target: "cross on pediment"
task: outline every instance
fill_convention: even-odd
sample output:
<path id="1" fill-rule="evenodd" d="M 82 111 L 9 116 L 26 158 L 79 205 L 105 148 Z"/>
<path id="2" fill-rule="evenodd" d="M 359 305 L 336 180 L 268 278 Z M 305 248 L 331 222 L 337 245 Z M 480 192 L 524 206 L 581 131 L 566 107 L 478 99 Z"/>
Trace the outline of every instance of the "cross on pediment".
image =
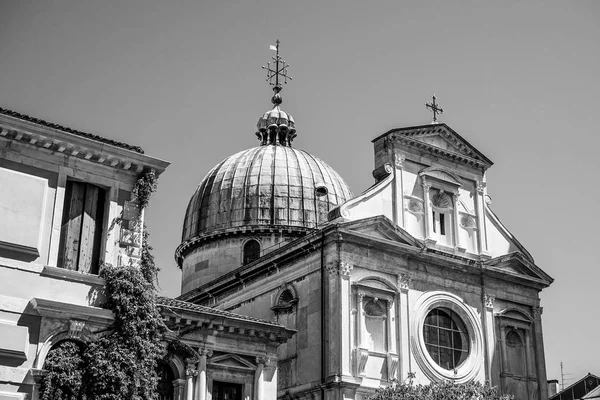
<path id="1" fill-rule="evenodd" d="M 439 106 L 436 102 L 436 98 L 435 93 L 432 97 L 432 103 L 425 103 L 427 109 L 428 107 L 433 113 L 433 123 L 437 123 L 437 114 L 441 114 L 443 113 L 443 109 L 439 107 Z"/>

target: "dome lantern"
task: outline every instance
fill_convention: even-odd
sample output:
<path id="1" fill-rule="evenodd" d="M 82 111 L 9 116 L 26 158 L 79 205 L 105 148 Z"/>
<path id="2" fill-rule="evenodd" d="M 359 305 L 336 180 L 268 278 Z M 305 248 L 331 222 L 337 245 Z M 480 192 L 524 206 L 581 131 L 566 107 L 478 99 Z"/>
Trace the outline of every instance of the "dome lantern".
<path id="1" fill-rule="evenodd" d="M 282 110 L 280 106 L 283 101 L 280 93 L 282 89 L 282 83 L 286 84 L 293 79 L 288 75 L 287 68 L 290 66 L 279 56 L 279 49 L 280 41 L 276 40 L 276 46 L 270 46 L 271 50 L 276 51 L 276 56 L 272 58 L 274 64 L 272 67 L 271 62 L 261 68 L 267 70 L 267 77 L 266 79 L 273 88 L 274 94 L 271 99 L 274 107 L 265 113 L 258 119 L 256 136 L 261 141 L 261 145 L 278 145 L 290 147 L 293 140 L 296 136 L 295 124 L 291 115 Z"/>

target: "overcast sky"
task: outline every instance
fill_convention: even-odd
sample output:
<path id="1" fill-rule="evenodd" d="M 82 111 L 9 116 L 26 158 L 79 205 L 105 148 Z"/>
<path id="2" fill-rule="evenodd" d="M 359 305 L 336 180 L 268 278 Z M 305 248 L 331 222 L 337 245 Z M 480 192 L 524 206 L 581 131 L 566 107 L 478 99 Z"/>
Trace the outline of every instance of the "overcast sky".
<path id="1" fill-rule="evenodd" d="M 548 379 L 560 377 L 560 360 L 573 378 L 600 371 L 598 355 L 600 265 L 597 255 L 600 239 L 598 129 L 600 78 L 600 1 L 461 1 L 392 2 L 364 1 L 56 1 L 0 0 L 0 106 L 92 133 L 142 146 L 147 154 L 173 162 L 161 178 L 147 215 L 164 295 L 179 295 L 181 274 L 172 257 L 180 239 L 186 203 L 207 171 L 226 156 L 258 144 L 254 135 L 257 118 L 270 107 L 271 92 L 260 67 L 270 58 L 269 44 L 280 38 L 282 55 L 289 63 L 293 82 L 283 89 L 283 108 L 294 116 L 299 135 L 293 144 L 323 159 L 342 175 L 357 195 L 372 184 L 373 152 L 370 140 L 391 128 L 429 123 L 432 118 L 424 106 L 434 92 L 445 111 L 442 119 L 496 163 L 488 173 L 488 189 L 496 214 L 533 255 L 538 265 L 557 280 L 541 294 Z"/>

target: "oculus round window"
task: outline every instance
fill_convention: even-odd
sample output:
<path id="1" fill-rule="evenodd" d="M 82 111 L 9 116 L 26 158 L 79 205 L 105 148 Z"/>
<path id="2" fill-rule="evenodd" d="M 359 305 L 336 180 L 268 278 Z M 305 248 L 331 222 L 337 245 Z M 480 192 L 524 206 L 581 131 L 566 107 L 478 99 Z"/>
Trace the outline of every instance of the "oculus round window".
<path id="1" fill-rule="evenodd" d="M 447 308 L 434 308 L 426 316 L 423 326 L 423 337 L 427 351 L 432 359 L 441 367 L 447 370 L 453 370 L 461 365 L 467 358 L 469 354 L 469 337 L 467 329 L 461 318 L 453 311 Z"/>

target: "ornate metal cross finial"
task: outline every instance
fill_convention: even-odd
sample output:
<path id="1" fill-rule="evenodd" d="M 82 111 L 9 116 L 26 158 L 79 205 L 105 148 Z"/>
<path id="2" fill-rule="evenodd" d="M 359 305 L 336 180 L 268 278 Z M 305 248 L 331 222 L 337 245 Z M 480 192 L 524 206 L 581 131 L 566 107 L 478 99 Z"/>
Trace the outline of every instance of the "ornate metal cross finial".
<path id="1" fill-rule="evenodd" d="M 281 80 L 283 80 L 283 84 L 286 84 L 293 79 L 288 74 L 287 68 L 290 66 L 279 56 L 279 49 L 280 41 L 276 40 L 276 46 L 271 45 L 269 49 L 276 51 L 276 56 L 272 58 L 273 68 L 270 61 L 266 66 L 261 67 L 267 71 L 266 79 L 273 87 L 274 95 L 272 99 L 273 104 L 277 105 L 281 104 L 282 100 L 281 96 L 279 94 L 282 88 L 281 84 Z"/>
<path id="2" fill-rule="evenodd" d="M 433 123 L 437 123 L 437 113 L 441 114 L 443 113 L 443 109 L 439 107 L 437 106 L 439 106 L 436 102 L 436 98 L 435 93 L 432 98 L 432 103 L 427 103 L 425 104 L 427 108 L 430 108 L 433 113 Z"/>

